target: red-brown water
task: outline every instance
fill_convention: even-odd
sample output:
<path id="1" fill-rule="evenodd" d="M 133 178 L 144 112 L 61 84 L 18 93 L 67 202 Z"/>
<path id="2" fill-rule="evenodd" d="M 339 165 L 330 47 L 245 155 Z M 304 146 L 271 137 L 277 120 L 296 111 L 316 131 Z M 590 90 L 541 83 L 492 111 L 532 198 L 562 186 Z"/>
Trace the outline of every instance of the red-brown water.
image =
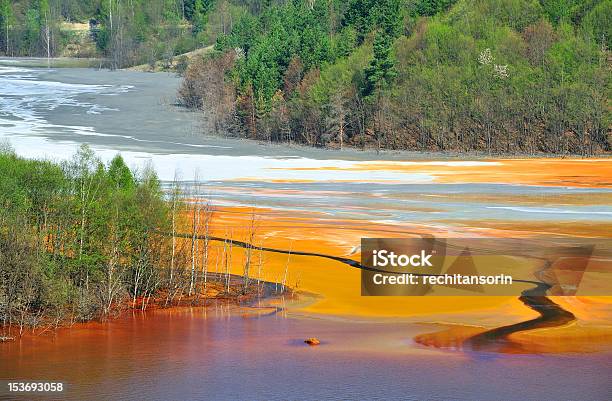
<path id="1" fill-rule="evenodd" d="M 240 313 L 218 306 L 209 308 L 162 310 L 138 313 L 105 323 L 94 323 L 38 337 L 27 336 L 15 342 L 0 344 L 0 379 L 65 382 L 66 390 L 57 399 L 145 399 L 158 400 L 181 399 L 370 399 L 374 398 L 411 400 L 480 399 L 520 400 L 528 399 L 581 400 L 609 400 L 612 365 L 610 354 L 516 355 L 446 351 L 422 347 L 411 341 L 415 335 L 433 330 L 431 326 L 402 323 L 361 322 L 284 316 L 280 314 L 260 315 Z M 302 340 L 311 336 L 319 337 L 323 343 L 315 348 L 305 345 Z M 0 399 L 19 398 L 6 393 L 6 382 L 1 382 Z M 22 399 L 33 399 L 31 393 Z"/>

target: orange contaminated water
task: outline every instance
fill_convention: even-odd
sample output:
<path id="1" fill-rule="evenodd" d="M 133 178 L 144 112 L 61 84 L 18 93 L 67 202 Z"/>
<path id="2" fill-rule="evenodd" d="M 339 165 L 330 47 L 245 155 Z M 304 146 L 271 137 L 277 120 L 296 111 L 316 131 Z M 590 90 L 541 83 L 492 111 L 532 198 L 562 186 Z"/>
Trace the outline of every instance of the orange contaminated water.
<path id="1" fill-rule="evenodd" d="M 0 344 L 0 379 L 65 382 L 66 391 L 60 395 L 40 395 L 39 399 L 176 399 L 178 393 L 182 399 L 255 399 L 278 400 L 304 396 L 315 399 L 473 399 L 476 393 L 486 399 L 523 400 L 538 394 L 547 399 L 600 400 L 609 398 L 610 357 L 612 353 L 612 297 L 553 297 L 554 302 L 575 315 L 577 320 L 566 326 L 515 333 L 500 342 L 492 353 L 464 348 L 466 339 L 490 329 L 539 317 L 515 297 L 361 297 L 359 271 L 344 264 L 319 257 L 253 251 L 249 275 L 254 279 L 285 283 L 297 292 L 297 298 L 273 298 L 244 308 L 216 302 L 209 307 L 161 309 L 131 313 L 111 321 L 82 324 L 41 335 L 27 334 L 16 341 Z M 239 241 L 251 240 L 258 246 L 360 259 L 359 243 L 362 237 L 417 237 L 424 234 L 442 237 L 465 236 L 528 237 L 536 234 L 610 237 L 612 231 L 606 221 L 592 221 L 586 224 L 569 221 L 535 220 L 531 221 L 467 220 L 389 223 L 337 218 L 325 213 L 263 207 L 214 206 L 209 234 Z M 533 161 L 503 161 L 511 166 L 487 172 L 444 176 L 445 167 L 436 166 L 436 180 L 499 181 L 543 185 L 556 179 L 577 186 L 604 186 L 609 170 L 596 163 L 573 161 L 562 170 L 557 162 L 545 160 L 532 165 Z M 595 193 L 591 198 L 566 193 L 558 201 L 569 205 L 612 204 L 608 193 Z M 211 242 L 208 270 L 223 273 L 223 242 Z M 230 273 L 243 274 L 246 258 L 245 249 L 233 247 Z M 516 203 L 538 205 L 542 200 L 536 196 L 518 195 Z M 192 216 L 185 211 L 179 230 L 190 233 Z M 520 164 L 520 169 L 542 168 L 534 175 L 513 173 Z M 302 342 L 309 337 L 319 337 L 321 344 L 313 348 Z M 0 400 L 17 398 L 0 388 Z M 468 202 L 476 194 L 457 194 Z"/>
<path id="2" fill-rule="evenodd" d="M 307 252 L 360 259 L 359 246 L 361 237 L 418 237 L 424 234 L 445 237 L 461 236 L 526 237 L 537 235 L 561 235 L 612 238 L 612 227 L 608 221 L 591 221 L 587 224 L 570 221 L 538 220 L 523 221 L 509 220 L 439 220 L 434 223 L 404 222 L 400 224 L 336 218 L 323 213 L 260 207 L 215 206 L 210 235 L 246 242 L 254 231 L 254 245 L 280 249 Z M 256 272 L 251 268 L 250 275 L 267 281 L 282 282 L 299 291 L 314 295 L 309 301 L 293 306 L 291 313 L 306 316 L 337 316 L 359 319 L 438 323 L 456 325 L 454 333 L 476 331 L 535 318 L 539 315 L 514 297 L 362 297 L 360 293 L 360 271 L 341 263 L 322 258 L 262 252 L 262 269 Z M 438 183 L 496 183 L 541 186 L 566 186 L 570 188 L 612 188 L 612 162 L 608 159 L 506 159 L 488 161 L 492 165 L 449 165 L 444 162 L 414 163 L 390 162 L 357 162 L 351 169 L 366 169 L 428 174 Z M 604 344 L 612 342 L 612 297 L 556 297 L 555 302 L 576 315 L 578 320 L 569 327 L 541 330 L 513 335 L 519 342 L 537 344 L 543 338 L 556 338 L 557 342 L 547 342 L 550 351 L 586 350 L 591 343 Z M 609 193 L 575 194 L 562 193 L 554 199 L 557 205 L 612 205 L 612 197 Z M 235 248 L 230 272 L 243 275 L 246 257 L 243 249 Z M 517 204 L 537 205 L 547 200 L 535 195 L 516 195 Z M 455 195 L 468 203 L 471 198 L 482 200 L 482 196 L 470 192 Z M 506 194 L 487 194 L 490 200 L 503 197 L 506 202 L 513 200 Z M 211 259 L 218 258 L 222 244 L 217 243 L 217 251 L 212 250 Z M 534 346 L 534 352 L 547 348 Z"/>
<path id="3" fill-rule="evenodd" d="M 403 162 L 387 161 L 359 162 L 350 167 L 326 167 L 322 161 L 323 166 L 314 168 L 299 168 L 295 170 L 328 170 L 388 171 L 392 172 L 419 173 L 430 175 L 436 183 L 496 183 L 549 186 L 593 187 L 612 188 L 612 159 L 549 159 L 515 159 L 477 160 L 489 164 L 485 165 L 476 163 L 472 165 L 468 162 L 461 164 L 444 161 Z"/>

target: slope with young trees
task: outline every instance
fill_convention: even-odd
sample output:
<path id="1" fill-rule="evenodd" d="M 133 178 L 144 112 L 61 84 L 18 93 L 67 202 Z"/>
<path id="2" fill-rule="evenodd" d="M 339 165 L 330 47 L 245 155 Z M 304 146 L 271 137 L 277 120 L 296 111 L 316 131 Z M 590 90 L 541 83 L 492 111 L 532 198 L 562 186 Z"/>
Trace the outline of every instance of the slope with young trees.
<path id="1" fill-rule="evenodd" d="M 209 203 L 185 199 L 178 182 L 174 183 L 171 191 L 164 193 L 154 171 L 147 166 L 135 172 L 128 168 L 120 155 L 105 164 L 86 146 L 81 147 L 71 160 L 59 164 L 42 160 L 29 160 L 19 157 L 5 145 L 0 151 L 0 331 L 18 328 L 20 333 L 27 327 L 56 326 L 71 322 L 107 317 L 127 307 L 146 309 L 148 305 L 169 306 L 180 304 L 201 305 L 218 295 L 225 299 L 255 297 L 262 291 L 260 265 L 255 286 L 249 279 L 250 255 L 256 253 L 254 224 L 245 233 L 249 258 L 243 265 L 245 278 L 231 278 L 230 269 L 232 238 L 224 242 L 223 253 L 213 253 L 228 265 L 225 275 L 209 272 L 212 208 Z"/>
<path id="2" fill-rule="evenodd" d="M 352 146 L 437 151 L 475 151 L 507 153 L 573 153 L 586 155 L 611 151 L 609 98 L 610 78 L 609 50 L 612 4 L 609 0 L 582 2 L 571 0 L 383 0 L 379 1 L 363 0 L 295 0 L 280 2 L 265 2 L 235 23 L 230 33 L 218 37 L 215 53 L 189 67 L 179 98 L 187 105 L 206 108 L 205 104 L 224 104 L 215 111 L 216 126 L 232 135 L 262 140 L 297 142 L 315 146 Z M 212 73 L 213 69 L 224 77 L 200 86 L 202 90 L 189 92 L 190 100 L 183 97 L 186 88 L 198 88 L 197 80 Z"/>
<path id="3" fill-rule="evenodd" d="M 0 0 L 0 55 L 11 56 L 36 56 L 53 57 L 65 54 L 67 48 L 77 47 L 83 40 L 81 31 L 76 33 L 69 26 L 73 23 L 90 24 L 85 34 L 96 46 L 97 53 L 72 51 L 78 56 L 96 56 L 107 60 L 107 67 L 118 68 L 170 59 L 174 56 L 214 43 L 218 35 L 230 31 L 234 19 L 246 12 L 246 6 L 232 3 L 228 0 L 21 0 Z"/>
<path id="4" fill-rule="evenodd" d="M 112 309 L 130 295 L 137 297 L 151 296 L 158 288 L 161 282 L 164 253 L 168 240 L 157 233 L 168 228 L 169 209 L 163 199 L 159 182 L 151 169 L 145 169 L 136 177 L 118 155 L 108 165 L 104 165 L 88 148 L 82 147 L 72 160 L 61 165 L 49 162 L 23 159 L 6 150 L 0 152 L 0 203 L 3 207 L 0 216 L 0 325 L 30 326 L 51 320 L 58 324 L 67 319 L 85 320 L 102 315 L 108 315 Z M 145 272 L 147 285 L 137 286 L 134 278 L 137 272 Z"/>

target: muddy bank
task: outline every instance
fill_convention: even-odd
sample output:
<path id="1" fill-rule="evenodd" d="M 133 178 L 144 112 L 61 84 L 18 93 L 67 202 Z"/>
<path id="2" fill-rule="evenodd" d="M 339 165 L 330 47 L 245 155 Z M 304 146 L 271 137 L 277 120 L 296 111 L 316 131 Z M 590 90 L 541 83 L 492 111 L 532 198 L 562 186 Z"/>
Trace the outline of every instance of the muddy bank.
<path id="1" fill-rule="evenodd" d="M 36 324 L 20 325 L 16 323 L 4 326 L 0 325 L 0 343 L 14 341 L 23 336 L 38 337 L 44 335 L 50 335 L 61 330 L 76 327 L 86 327 L 90 323 L 111 321 L 115 319 L 120 319 L 131 313 L 177 308 L 194 307 L 209 308 L 221 305 L 225 307 L 258 309 L 258 305 L 265 303 L 270 310 L 265 313 L 278 313 L 282 308 L 270 306 L 275 298 L 282 297 L 288 300 L 298 299 L 292 288 L 281 286 L 277 283 L 252 278 L 246 281 L 244 277 L 228 273 L 208 272 L 206 279 L 206 286 L 188 296 L 186 290 L 180 294 L 165 288 L 160 289 L 150 296 L 126 297 L 113 304 L 107 313 L 94 315 L 87 319 L 77 319 L 67 311 L 61 316 L 38 315 Z"/>
<path id="2" fill-rule="evenodd" d="M 321 160 L 331 159 L 360 161 L 369 160 L 427 160 L 436 159 L 444 160 L 459 159 L 474 160 L 492 157 L 487 154 L 434 153 L 428 152 L 360 150 L 352 148 L 340 150 L 315 148 L 296 145 L 274 144 L 220 137 L 204 130 L 201 115 L 176 106 L 176 93 L 182 79 L 175 74 L 163 72 L 151 73 L 122 70 L 114 71 L 86 68 L 56 68 L 68 61 L 61 59 L 54 60 L 59 66 L 46 69 L 46 59 L 0 59 L 0 66 L 25 69 L 22 74 L 29 76 L 28 80 L 49 83 L 49 91 L 78 89 L 69 95 L 74 101 L 53 104 L 43 98 L 31 103 L 29 107 L 52 125 L 50 133 L 55 140 L 66 140 L 126 151 L 147 149 L 151 153 L 166 154 L 184 153 L 189 154 L 225 155 L 230 148 L 232 156 L 297 157 Z M 102 86 L 108 89 L 121 88 L 121 96 L 93 91 L 79 92 L 79 88 L 69 87 L 61 88 L 57 83 L 72 85 Z M 66 130 L 66 126 L 93 128 L 90 134 Z"/>

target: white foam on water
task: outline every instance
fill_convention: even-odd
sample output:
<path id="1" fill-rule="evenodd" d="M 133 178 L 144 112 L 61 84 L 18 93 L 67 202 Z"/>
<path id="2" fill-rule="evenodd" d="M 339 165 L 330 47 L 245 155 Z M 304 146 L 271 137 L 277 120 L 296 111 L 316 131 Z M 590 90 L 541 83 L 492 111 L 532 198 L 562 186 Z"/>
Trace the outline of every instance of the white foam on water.
<path id="1" fill-rule="evenodd" d="M 499 209 L 525 213 L 548 214 L 565 214 L 588 215 L 608 215 L 612 216 L 612 211 L 604 211 L 582 210 L 551 208 L 527 207 L 494 206 L 488 206 L 487 209 Z"/>
<path id="2" fill-rule="evenodd" d="M 382 161 L 384 162 L 376 161 L 367 161 L 363 164 L 369 164 L 378 165 L 382 164 L 387 165 L 412 166 L 439 166 L 462 167 L 472 167 L 491 166 L 502 165 L 502 162 L 494 161 L 402 161 L 392 162 Z"/>
<path id="3" fill-rule="evenodd" d="M 385 181 L 417 183 L 431 182 L 433 178 L 426 174 L 409 174 L 389 172 L 372 172 L 345 170 L 308 169 L 320 166 L 321 160 L 302 158 L 273 158 L 258 156 L 199 155 L 189 154 L 154 154 L 145 152 L 129 151 L 118 152 L 118 150 L 95 146 L 91 147 L 103 161 L 108 162 L 118 153 L 120 153 L 129 165 L 137 169 L 151 163 L 161 180 L 173 180 L 178 171 L 181 180 L 192 180 L 196 177 L 202 181 L 253 180 L 285 180 L 308 181 L 349 181 L 372 182 Z M 43 137 L 4 135 L 0 134 L 0 138 L 9 139 L 17 154 L 30 158 L 66 160 L 72 157 L 80 145 L 74 142 L 51 140 Z M 337 167 L 353 166 L 354 162 L 335 160 L 325 160 L 326 166 Z M 80 127 L 84 135 L 89 134 L 87 127 Z M 304 167 L 308 170 L 298 170 Z"/>
<path id="4" fill-rule="evenodd" d="M 229 148 L 222 146 L 199 144 L 192 144 L 136 138 L 130 135 L 117 135 L 98 132 L 93 127 L 69 125 L 52 124 L 44 119 L 36 110 L 44 109 L 51 110 L 61 107 L 74 107 L 82 109 L 88 114 L 118 111 L 97 104 L 78 100 L 78 95 L 118 95 L 134 88 L 129 86 L 75 84 L 31 79 L 24 79 L 22 75 L 9 75 L 16 73 L 36 76 L 41 71 L 16 67 L 0 67 L 0 88 L 0 139 L 9 140 L 18 154 L 31 158 L 51 158 L 59 161 L 71 158 L 79 146 L 78 142 L 62 140 L 59 134 L 85 136 L 115 137 L 137 142 L 172 144 L 203 148 Z M 177 170 L 181 171 L 185 180 L 192 180 L 196 171 L 200 180 L 279 180 L 425 183 L 434 180 L 431 176 L 422 173 L 410 174 L 399 172 L 373 171 L 361 171 L 352 169 L 358 162 L 338 160 L 320 160 L 298 157 L 279 158 L 260 156 L 204 155 L 184 154 L 159 154 L 141 151 L 125 150 L 120 153 L 132 167 L 142 168 L 144 164 L 152 163 L 162 180 L 172 180 Z M 93 145 L 93 150 L 106 162 L 118 153 L 116 149 Z"/>
<path id="5" fill-rule="evenodd" d="M 6 74 L 25 73 L 29 72 L 30 70 L 24 68 L 16 67 L 10 67 L 0 66 L 0 74 L 4 75 Z M 21 75 L 24 76 L 32 76 L 30 75 Z"/>
<path id="6" fill-rule="evenodd" d="M 178 142 L 155 140 L 143 139 L 128 135 L 112 134 L 103 133 L 97 132 L 92 128 L 88 130 L 81 130 L 75 133 L 85 136 L 94 136 L 99 137 L 118 138 L 125 139 L 136 142 L 149 143 L 154 143 L 175 145 L 198 148 L 211 148 L 228 149 L 232 148 L 228 146 L 217 145 L 201 144 L 194 144 Z M 107 110 L 120 111 L 117 109 L 105 109 Z M 100 114 L 98 113 L 90 113 L 93 114 Z"/>
<path id="7" fill-rule="evenodd" d="M 135 88 L 131 85 L 92 85 L 45 81 L 40 79 L 40 74 L 50 70 L 29 69 L 13 63 L 9 66 L 0 66 L 0 140 L 9 140 L 19 155 L 30 158 L 42 158 L 60 161 L 72 158 L 81 143 L 91 141 L 93 137 L 108 137 L 113 145 L 95 145 L 91 147 L 104 162 L 110 161 L 119 151 L 130 167 L 141 169 L 150 163 L 163 181 L 172 181 L 179 170 L 181 181 L 193 181 L 196 170 L 199 181 L 222 182 L 228 189 L 217 188 L 207 195 L 220 204 L 229 205 L 251 206 L 259 201 L 273 209 L 321 213 L 317 216 L 343 217 L 393 225 L 445 231 L 455 235 L 480 235 L 478 230 L 441 225 L 435 222 L 442 212 L 410 211 L 410 204 L 423 201 L 387 197 L 397 192 L 395 184 L 424 184 L 435 183 L 435 176 L 421 172 L 411 172 L 409 166 L 430 166 L 436 175 L 447 173 L 443 167 L 474 168 L 502 165 L 504 161 L 457 160 L 437 161 L 372 161 L 322 160 L 296 156 L 270 157 L 253 155 L 245 156 L 233 156 L 231 146 L 196 143 L 183 143 L 180 139 L 136 137 L 129 130 L 109 133 L 104 130 L 82 125 L 54 124 L 46 120 L 46 111 L 64 107 L 70 108 L 69 113 L 93 115 L 120 113 L 124 111 L 102 106 L 95 103 L 99 96 L 120 96 Z M 448 201 L 448 195 L 423 193 L 430 199 L 423 202 L 444 210 L 443 219 L 464 218 L 513 218 L 524 220 L 542 218 L 558 221 L 601 220 L 612 214 L 610 207 L 596 206 L 582 210 L 576 207 L 526 207 L 504 206 L 503 202 L 477 205 Z M 283 184 L 271 185 L 271 181 L 351 183 L 350 195 L 342 197 L 335 194 L 326 195 L 315 192 L 306 184 L 287 184 L 290 189 L 298 188 L 302 193 L 289 194 L 261 191 L 249 187 L 269 186 L 282 190 Z M 221 154 L 210 155 L 179 152 L 168 154 L 177 146 L 195 148 L 212 148 L 229 149 Z M 369 183 L 385 184 L 385 189 L 380 185 L 374 186 Z M 494 209 L 508 209 L 504 213 Z M 156 146 L 144 146 L 145 142 Z M 343 188 L 340 184 L 332 188 Z M 572 187 L 563 191 L 574 191 Z M 375 204 L 368 203 L 374 198 Z"/>

